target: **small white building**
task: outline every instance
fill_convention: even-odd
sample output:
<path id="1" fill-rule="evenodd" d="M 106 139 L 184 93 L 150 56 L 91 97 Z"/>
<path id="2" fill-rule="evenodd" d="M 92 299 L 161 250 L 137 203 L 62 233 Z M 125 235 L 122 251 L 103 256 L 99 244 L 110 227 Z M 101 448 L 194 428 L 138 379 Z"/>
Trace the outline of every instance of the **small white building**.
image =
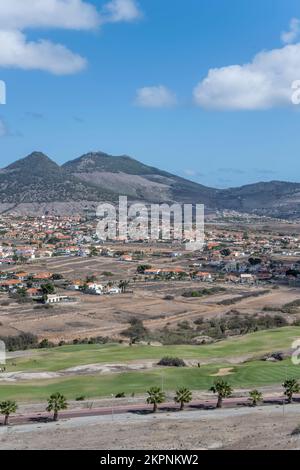
<path id="1" fill-rule="evenodd" d="M 240 273 L 240 282 L 242 283 L 246 283 L 250 284 L 254 282 L 255 280 L 254 276 L 251 274 L 242 273 L 241 275 Z"/>
<path id="2" fill-rule="evenodd" d="M 107 290 L 107 294 L 112 295 L 116 295 L 121 293 L 121 289 L 117 287 L 113 287 Z"/>
<path id="3" fill-rule="evenodd" d="M 69 300 L 69 298 L 70 297 L 56 294 L 49 294 L 46 299 L 45 302 L 47 304 L 53 304 L 63 302 L 65 302 Z"/>
<path id="4" fill-rule="evenodd" d="M 103 285 L 95 282 L 92 282 L 87 284 L 87 289 L 88 293 L 90 293 L 96 295 L 102 295 L 103 293 L 104 288 Z"/>

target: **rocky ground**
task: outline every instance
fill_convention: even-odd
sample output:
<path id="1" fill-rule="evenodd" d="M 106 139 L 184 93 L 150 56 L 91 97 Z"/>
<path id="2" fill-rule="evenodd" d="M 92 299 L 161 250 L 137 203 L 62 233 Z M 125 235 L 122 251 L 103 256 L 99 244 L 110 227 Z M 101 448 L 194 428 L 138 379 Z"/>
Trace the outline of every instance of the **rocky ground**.
<path id="1" fill-rule="evenodd" d="M 155 415 L 144 415 L 132 414 L 112 416 L 91 417 L 61 421 L 54 423 L 17 426 L 6 428 L 0 426 L 0 449 L 95 449 L 99 450 L 128 449 L 148 449 L 176 450 L 189 449 L 193 450 L 206 449 L 300 449 L 300 435 L 292 437 L 292 432 L 300 423 L 300 405 L 291 405 L 289 406 L 271 406 L 255 409 L 231 409 L 174 413 L 163 413 Z"/>

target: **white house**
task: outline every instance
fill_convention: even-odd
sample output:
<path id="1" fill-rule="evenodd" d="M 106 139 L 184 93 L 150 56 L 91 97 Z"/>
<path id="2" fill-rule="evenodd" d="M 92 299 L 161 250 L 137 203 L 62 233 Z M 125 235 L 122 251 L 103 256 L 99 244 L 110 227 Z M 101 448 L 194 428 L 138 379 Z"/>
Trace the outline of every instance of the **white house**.
<path id="1" fill-rule="evenodd" d="M 95 282 L 91 282 L 87 284 L 88 292 L 95 295 L 102 295 L 103 293 L 104 288 L 103 285 Z"/>
<path id="2" fill-rule="evenodd" d="M 46 299 L 45 302 L 47 304 L 53 304 L 62 302 L 70 300 L 68 296 L 64 296 L 56 294 L 49 294 Z"/>
<path id="3" fill-rule="evenodd" d="M 112 295 L 116 295 L 121 293 L 121 289 L 117 287 L 113 287 L 107 290 L 107 294 Z"/>

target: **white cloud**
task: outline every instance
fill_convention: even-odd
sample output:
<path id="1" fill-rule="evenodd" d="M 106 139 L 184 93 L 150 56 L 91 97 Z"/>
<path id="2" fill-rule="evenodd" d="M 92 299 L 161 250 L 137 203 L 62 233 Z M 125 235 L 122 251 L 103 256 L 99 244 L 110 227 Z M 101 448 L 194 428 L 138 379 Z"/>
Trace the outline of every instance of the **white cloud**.
<path id="1" fill-rule="evenodd" d="M 137 90 L 136 97 L 135 101 L 137 105 L 143 107 L 158 108 L 169 107 L 173 106 L 177 104 L 177 99 L 175 94 L 163 85 L 148 87 L 141 88 Z"/>
<path id="2" fill-rule="evenodd" d="M 86 64 L 85 59 L 78 55 L 73 53 L 63 45 L 57 44 L 44 40 L 40 40 L 36 42 L 32 42 L 26 41 L 25 35 L 19 31 L 0 31 L 0 66 L 8 68 L 20 68 L 26 70 L 30 70 L 37 69 L 50 72 L 59 75 L 68 74 L 78 72 L 84 68 Z"/>
<path id="3" fill-rule="evenodd" d="M 10 67 L 28 70 L 37 69 L 57 74 L 69 74 L 78 72 L 86 66 L 86 60 L 63 45 L 42 39 L 34 42 L 28 40 L 22 31 L 34 28 L 56 28 L 80 30 L 89 30 L 94 29 L 105 23 L 114 23 L 124 21 L 132 21 L 140 17 L 141 13 L 135 0 L 113 0 L 104 5 L 103 13 L 97 10 L 96 6 L 84 0 L 0 0 L 0 67 Z"/>
<path id="4" fill-rule="evenodd" d="M 300 20 L 296 18 L 292 18 L 290 22 L 290 27 L 289 31 L 283 32 L 282 31 L 281 37 L 282 41 L 286 44 L 290 44 L 296 41 L 300 35 Z"/>
<path id="5" fill-rule="evenodd" d="M 28 28 L 39 28 L 44 27 L 74 29 L 89 29 L 97 27 L 100 23 L 100 16 L 95 6 L 84 1 L 78 0 L 0 0 L 0 28 L 9 29 L 18 29 L 22 30 Z"/>
<path id="6" fill-rule="evenodd" d="M 103 17 L 104 22 L 112 22 L 110 23 L 126 21 L 127 22 L 134 21 L 142 17 L 142 13 L 136 1 L 134 0 L 112 0 L 104 6 L 103 11 L 104 16 Z"/>
<path id="7" fill-rule="evenodd" d="M 246 110 L 267 109 L 272 107 L 290 105 L 292 104 L 292 84 L 295 80 L 300 78 L 300 44 L 288 45 L 280 49 L 276 49 L 268 51 L 264 51 L 256 55 L 251 62 L 243 65 L 233 65 L 220 68 L 210 69 L 206 78 L 199 83 L 194 90 L 194 98 L 196 103 L 202 107 L 215 109 Z"/>

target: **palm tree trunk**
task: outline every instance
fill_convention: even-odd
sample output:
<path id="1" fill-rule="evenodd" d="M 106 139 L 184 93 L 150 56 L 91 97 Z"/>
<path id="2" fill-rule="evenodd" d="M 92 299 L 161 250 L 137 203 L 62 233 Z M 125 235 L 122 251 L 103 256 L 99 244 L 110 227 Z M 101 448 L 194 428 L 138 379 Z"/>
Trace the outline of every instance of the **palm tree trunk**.
<path id="1" fill-rule="evenodd" d="M 54 419 L 54 421 L 58 421 L 58 411 L 54 411 L 53 421 Z"/>
<path id="2" fill-rule="evenodd" d="M 184 402 L 181 402 L 180 409 L 180 411 L 184 410 Z"/>
<path id="3" fill-rule="evenodd" d="M 153 413 L 156 413 L 157 411 L 157 403 L 154 403 L 153 409 Z"/>
<path id="4" fill-rule="evenodd" d="M 223 402 L 223 398 L 220 396 L 218 396 L 217 407 L 218 408 L 222 408 Z"/>
<path id="5" fill-rule="evenodd" d="M 6 414 L 5 417 L 4 422 L 4 426 L 7 426 L 9 423 L 9 414 Z"/>
<path id="6" fill-rule="evenodd" d="M 290 405 L 293 401 L 293 396 L 294 395 L 290 394 L 288 396 L 288 402 Z"/>

